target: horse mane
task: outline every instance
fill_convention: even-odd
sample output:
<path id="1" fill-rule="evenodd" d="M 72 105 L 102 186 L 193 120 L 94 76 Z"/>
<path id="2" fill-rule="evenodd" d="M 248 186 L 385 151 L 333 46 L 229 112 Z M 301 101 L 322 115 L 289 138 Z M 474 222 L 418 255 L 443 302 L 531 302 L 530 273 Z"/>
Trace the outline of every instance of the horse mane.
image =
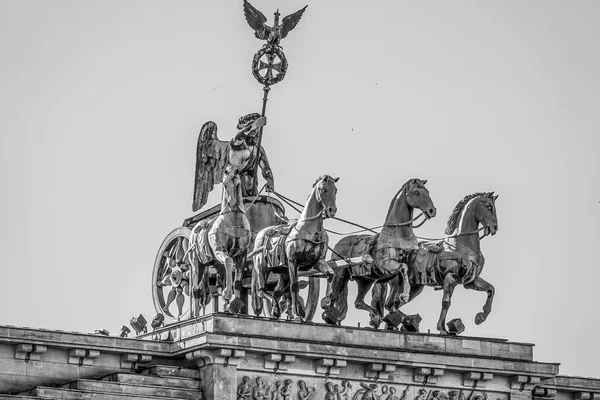
<path id="1" fill-rule="evenodd" d="M 444 234 L 451 235 L 456 228 L 457 222 L 458 224 L 458 219 L 461 213 L 468 202 L 473 199 L 480 196 L 485 196 L 489 197 L 491 193 L 482 192 L 478 192 L 473 194 L 465 196 L 464 199 L 459 202 L 454 209 L 448 220 L 447 227 Z"/>
<path id="2" fill-rule="evenodd" d="M 334 181 L 334 177 L 333 179 L 330 175 L 320 175 L 315 181 L 312 186 L 313 188 L 321 181 L 326 182 L 329 180 Z"/>

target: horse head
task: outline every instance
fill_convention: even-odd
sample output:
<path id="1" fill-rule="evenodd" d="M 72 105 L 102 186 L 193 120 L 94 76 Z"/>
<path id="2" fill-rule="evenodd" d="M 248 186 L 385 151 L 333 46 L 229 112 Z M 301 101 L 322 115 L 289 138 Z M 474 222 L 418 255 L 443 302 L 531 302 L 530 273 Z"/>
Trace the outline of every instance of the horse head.
<path id="1" fill-rule="evenodd" d="M 313 185 L 313 192 L 316 199 L 322 208 L 325 219 L 334 217 L 337 211 L 336 202 L 337 188 L 335 184 L 340 178 L 333 178 L 328 175 L 320 176 Z"/>
<path id="2" fill-rule="evenodd" d="M 415 209 L 418 209 L 422 211 L 426 218 L 433 218 L 436 214 L 436 209 L 429 195 L 429 191 L 425 186 L 428 180 L 421 180 L 416 178 L 408 181 L 405 185 L 405 189 L 406 201 L 408 205 Z"/>
<path id="3" fill-rule="evenodd" d="M 494 192 L 491 192 L 482 194 L 479 198 L 473 209 L 476 220 L 483 225 L 485 229 L 485 234 L 491 234 L 492 236 L 496 234 L 498 229 L 497 215 L 496 212 L 495 201 L 498 197 L 498 195 L 494 196 Z"/>

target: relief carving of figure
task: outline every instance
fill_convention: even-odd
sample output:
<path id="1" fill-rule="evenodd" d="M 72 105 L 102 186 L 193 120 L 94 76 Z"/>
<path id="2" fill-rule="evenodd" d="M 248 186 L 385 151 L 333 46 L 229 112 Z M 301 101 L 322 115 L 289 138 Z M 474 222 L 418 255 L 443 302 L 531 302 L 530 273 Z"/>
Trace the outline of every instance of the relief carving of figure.
<path id="1" fill-rule="evenodd" d="M 487 400 L 487 393 L 483 392 L 483 393 L 472 394 L 470 397 L 471 400 Z"/>
<path id="2" fill-rule="evenodd" d="M 310 400 L 314 397 L 315 393 L 315 389 L 314 387 L 309 390 L 306 385 L 305 381 L 301 380 L 299 381 L 298 382 L 298 400 Z"/>
<path id="3" fill-rule="evenodd" d="M 283 400 L 283 395 L 282 391 L 283 387 L 283 381 L 278 380 L 280 381 L 276 381 L 275 386 L 271 393 L 271 400 Z"/>
<path id="4" fill-rule="evenodd" d="M 324 400 L 337 400 L 337 395 L 335 391 L 334 384 L 331 382 L 326 382 L 325 385 L 327 391 Z"/>
<path id="5" fill-rule="evenodd" d="M 239 119 L 237 127 L 239 131 L 232 140 L 228 142 L 219 140 L 217 136 L 217 125 L 211 121 L 206 122 L 202 127 L 198 139 L 197 148 L 195 182 L 193 204 L 193 211 L 198 211 L 206 204 L 209 192 L 213 190 L 214 185 L 221 182 L 227 165 L 233 167 L 238 171 L 242 185 L 242 193 L 244 197 L 257 195 L 257 186 L 254 181 L 255 169 L 260 168 L 266 183 L 267 190 L 272 190 L 274 186 L 273 175 L 263 148 L 258 148 L 258 135 L 260 128 L 266 124 L 266 118 L 257 113 L 253 113 L 244 116 Z M 258 158 L 258 168 L 256 164 Z"/>
<path id="6" fill-rule="evenodd" d="M 256 385 L 253 390 L 253 400 L 265 400 L 268 395 L 268 391 L 266 387 L 265 386 L 264 380 L 262 377 L 258 377 L 254 380 L 256 381 Z"/>
<path id="7" fill-rule="evenodd" d="M 363 384 L 365 383 L 360 383 L 361 387 L 363 388 L 363 392 L 361 398 L 360 396 L 360 400 L 380 400 L 379 396 L 376 392 L 378 388 L 377 384 L 373 383 L 369 385 Z"/>
<path id="8" fill-rule="evenodd" d="M 395 395 L 396 391 L 397 390 L 393 387 L 390 387 L 388 396 L 384 399 L 381 400 L 399 400 L 399 398 Z"/>
<path id="9" fill-rule="evenodd" d="M 251 397 L 252 391 L 250 385 L 250 379 L 247 375 L 242 378 L 242 383 L 238 386 L 237 393 L 237 400 L 250 400 L 250 395 Z"/>
<path id="10" fill-rule="evenodd" d="M 342 380 L 341 387 L 343 388 L 337 394 L 337 400 L 351 400 L 352 396 L 352 387 L 350 383 L 346 380 Z"/>
<path id="11" fill-rule="evenodd" d="M 449 400 L 465 400 L 465 397 L 463 393 L 462 394 L 462 390 L 460 391 L 453 390 L 448 392 Z"/>
<path id="12" fill-rule="evenodd" d="M 420 388 L 417 397 L 416 396 L 415 400 L 427 400 L 427 390 L 423 388 Z"/>
<path id="13" fill-rule="evenodd" d="M 436 390 L 432 392 L 431 400 L 448 400 L 449 398 L 447 394 L 439 390 Z"/>
<path id="14" fill-rule="evenodd" d="M 293 383 L 291 379 L 286 379 L 283 384 L 284 385 L 281 391 L 283 400 L 292 400 L 292 385 Z"/>

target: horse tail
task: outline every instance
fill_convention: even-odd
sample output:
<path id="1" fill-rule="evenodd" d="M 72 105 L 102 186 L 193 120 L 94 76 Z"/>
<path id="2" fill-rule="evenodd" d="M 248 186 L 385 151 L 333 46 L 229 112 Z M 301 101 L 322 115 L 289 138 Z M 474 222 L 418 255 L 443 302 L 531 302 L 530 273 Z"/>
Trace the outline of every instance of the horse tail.
<path id="1" fill-rule="evenodd" d="M 251 283 L 251 287 L 252 297 L 251 295 L 252 302 L 251 302 L 253 310 L 256 316 L 260 316 L 263 310 L 263 299 L 259 296 L 258 291 L 259 291 L 258 286 L 258 273 L 256 269 L 257 268 L 253 268 L 252 273 Z M 255 259 L 259 257 L 255 257 Z"/>

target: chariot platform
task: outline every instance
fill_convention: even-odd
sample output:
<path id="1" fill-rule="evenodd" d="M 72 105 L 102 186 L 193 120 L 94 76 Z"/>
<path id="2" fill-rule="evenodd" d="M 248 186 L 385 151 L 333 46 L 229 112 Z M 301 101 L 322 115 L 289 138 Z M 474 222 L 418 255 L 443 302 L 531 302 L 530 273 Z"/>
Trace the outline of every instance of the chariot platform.
<path id="1" fill-rule="evenodd" d="M 591 400 L 600 398 L 600 380 L 559 376 L 559 364 L 535 361 L 533 354 L 534 345 L 498 339 L 374 330 L 369 328 L 334 327 L 321 324 L 299 323 L 216 313 L 167 326 L 135 338 L 126 338 L 5 326 L 0 326 L 0 399 L 19 398 L 14 396 L 69 399 L 102 398 L 117 400 L 144 398 L 223 399 L 305 399 L 377 400 L 491 399 L 496 400 L 523 399 L 546 399 Z"/>

